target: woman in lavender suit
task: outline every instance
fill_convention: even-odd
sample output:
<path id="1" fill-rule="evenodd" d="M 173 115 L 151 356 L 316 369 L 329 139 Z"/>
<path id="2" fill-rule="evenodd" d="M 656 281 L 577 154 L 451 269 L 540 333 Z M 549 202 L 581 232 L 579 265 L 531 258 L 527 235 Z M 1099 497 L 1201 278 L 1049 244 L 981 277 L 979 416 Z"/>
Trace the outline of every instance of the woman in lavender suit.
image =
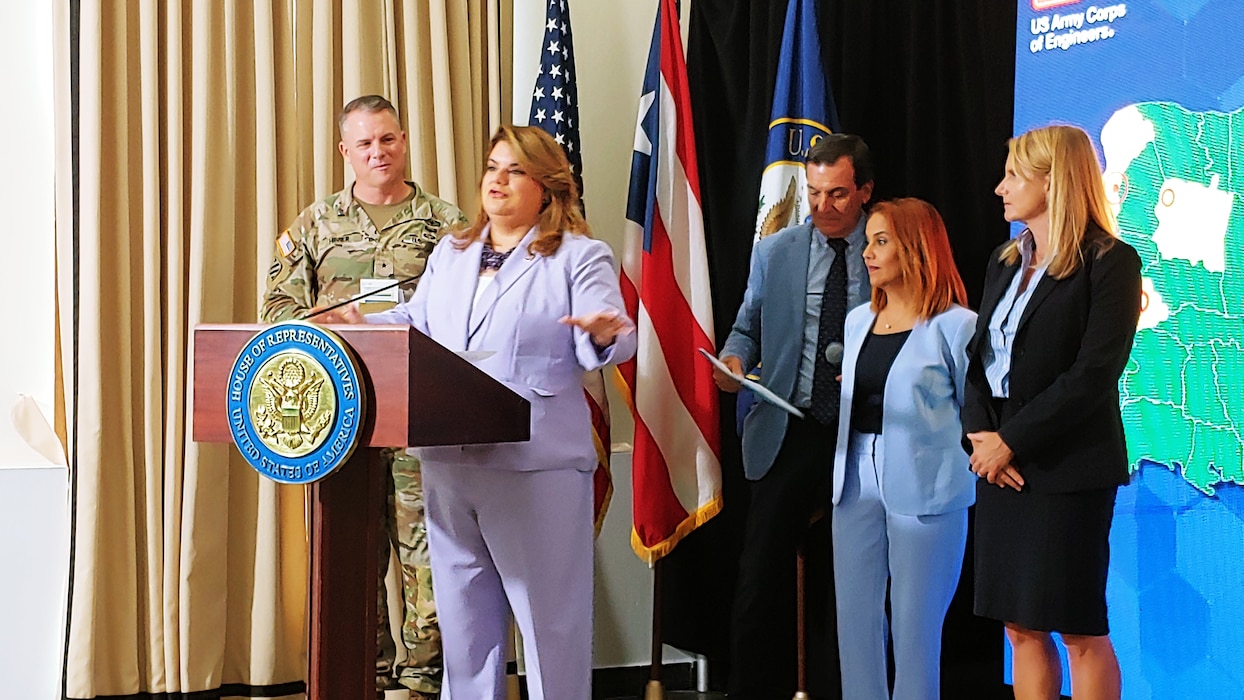
<path id="1" fill-rule="evenodd" d="M 365 317 L 368 323 L 408 323 L 451 350 L 492 352 L 476 365 L 531 402 L 531 441 L 485 446 L 420 448 L 431 559 L 443 645 L 446 695 L 459 700 L 505 698 L 505 651 L 511 611 L 521 632 L 531 699 L 580 700 L 591 697 L 593 562 L 592 474 L 597 462 L 581 381 L 583 372 L 632 358 L 637 347 L 632 322 L 626 317 L 611 251 L 605 243 L 593 240 L 578 207 L 579 193 L 561 146 L 538 127 L 503 127 L 493 136 L 481 183 L 481 210 L 471 228 L 444 237 L 436 248 L 411 300 L 391 310 Z M 342 315 L 344 320 L 364 321 L 353 307 Z"/>

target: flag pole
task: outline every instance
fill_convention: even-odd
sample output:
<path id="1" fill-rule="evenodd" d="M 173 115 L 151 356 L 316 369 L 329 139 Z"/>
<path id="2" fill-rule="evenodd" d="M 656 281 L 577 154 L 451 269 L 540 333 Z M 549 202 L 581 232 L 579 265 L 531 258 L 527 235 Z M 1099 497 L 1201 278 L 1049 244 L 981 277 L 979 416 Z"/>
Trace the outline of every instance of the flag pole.
<path id="1" fill-rule="evenodd" d="M 805 542 L 800 542 L 796 551 L 796 597 L 797 661 L 797 689 L 792 700 L 808 700 L 809 696 L 806 691 L 807 681 L 806 586 L 806 551 Z"/>
<path id="2" fill-rule="evenodd" d="M 641 560 L 651 563 L 653 573 L 651 665 L 644 700 L 663 700 L 663 565 L 660 560 L 684 537 L 721 510 L 721 489 L 718 393 L 706 365 L 699 364 L 696 349 L 715 350 L 712 309 L 690 93 L 680 30 L 678 0 L 659 0 L 641 92 L 627 202 L 626 247 L 619 281 L 628 313 L 636 323 L 640 340 L 635 358 L 619 367 L 636 425 L 632 467 L 632 547 Z"/>
<path id="3" fill-rule="evenodd" d="M 663 658 L 662 649 L 663 645 L 662 638 L 662 587 L 661 582 L 662 562 L 659 558 L 653 565 L 652 625 L 652 631 L 650 677 L 645 689 L 644 700 L 664 700 L 664 690 L 662 682 Z"/>

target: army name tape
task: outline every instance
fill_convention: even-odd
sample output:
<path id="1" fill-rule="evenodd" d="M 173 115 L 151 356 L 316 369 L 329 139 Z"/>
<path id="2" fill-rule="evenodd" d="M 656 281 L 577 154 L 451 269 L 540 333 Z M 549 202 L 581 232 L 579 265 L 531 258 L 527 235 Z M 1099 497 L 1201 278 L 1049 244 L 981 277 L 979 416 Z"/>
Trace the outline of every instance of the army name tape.
<path id="1" fill-rule="evenodd" d="M 284 484 L 306 484 L 323 478 L 345 463 L 358 443 L 366 410 L 365 389 L 354 357 L 339 337 L 324 328 L 300 321 L 287 321 L 268 327 L 251 338 L 239 353 L 228 378 L 227 405 L 232 440 L 249 464 L 262 475 Z"/>

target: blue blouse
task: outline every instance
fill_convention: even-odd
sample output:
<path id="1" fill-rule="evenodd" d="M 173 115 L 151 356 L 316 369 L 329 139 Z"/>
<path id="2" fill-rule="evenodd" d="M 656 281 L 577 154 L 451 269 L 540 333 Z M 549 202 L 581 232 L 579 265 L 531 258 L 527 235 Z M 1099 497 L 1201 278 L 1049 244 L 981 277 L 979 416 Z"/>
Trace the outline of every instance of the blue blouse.
<path id="1" fill-rule="evenodd" d="M 1023 290 L 1019 289 L 1024 271 L 1032 265 L 1035 254 L 1035 241 L 1030 230 L 1026 229 L 1019 237 L 1019 248 L 1021 255 L 1021 263 L 1006 291 L 996 307 L 988 325 L 990 345 L 985 349 L 984 368 L 987 381 L 995 398 L 1009 398 L 1009 375 L 1012 364 L 1012 352 L 1016 333 L 1024 311 L 1047 268 L 1046 264 L 1035 267 L 1027 285 Z"/>

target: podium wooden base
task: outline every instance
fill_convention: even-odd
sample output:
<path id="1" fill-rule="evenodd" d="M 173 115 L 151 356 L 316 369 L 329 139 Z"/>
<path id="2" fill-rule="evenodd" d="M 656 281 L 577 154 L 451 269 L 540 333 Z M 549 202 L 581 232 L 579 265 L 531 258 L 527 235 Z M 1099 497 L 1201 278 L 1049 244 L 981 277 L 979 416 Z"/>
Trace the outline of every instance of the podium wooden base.
<path id="1" fill-rule="evenodd" d="M 310 660 L 308 700 L 374 700 L 376 691 L 375 672 L 377 627 L 378 551 L 384 495 L 383 464 L 379 448 L 358 448 L 350 460 L 330 476 L 312 484 Z"/>

